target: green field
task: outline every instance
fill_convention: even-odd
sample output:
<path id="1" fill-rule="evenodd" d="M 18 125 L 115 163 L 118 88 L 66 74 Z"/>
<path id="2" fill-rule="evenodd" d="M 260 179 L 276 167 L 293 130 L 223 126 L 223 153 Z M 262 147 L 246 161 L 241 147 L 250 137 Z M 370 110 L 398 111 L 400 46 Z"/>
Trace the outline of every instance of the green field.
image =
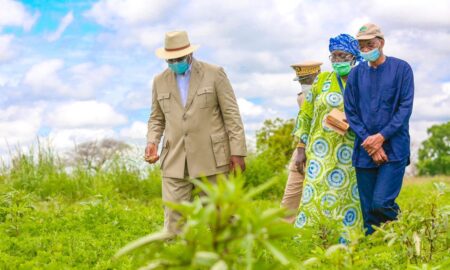
<path id="1" fill-rule="evenodd" d="M 107 170 L 91 174 L 82 169 L 75 169 L 69 173 L 63 170 L 52 157 L 42 157 L 35 163 L 29 155 L 16 159 L 13 168 L 1 170 L 0 179 L 0 269 L 135 269 L 145 261 L 145 251 L 113 260 L 113 255 L 122 247 L 131 241 L 161 229 L 163 222 L 163 214 L 160 188 L 161 184 L 158 168 L 150 168 L 147 174 L 144 178 L 139 170 L 116 164 Z M 346 257 L 321 258 L 321 263 L 308 266 L 314 269 L 330 269 L 331 264 L 336 269 L 359 269 L 357 261 L 371 261 L 360 267 L 370 269 L 435 269 L 430 266 L 442 266 L 442 269 L 449 269 L 450 239 L 448 230 L 430 236 L 434 243 L 431 251 L 428 242 L 423 239 L 428 234 L 423 228 L 421 244 L 419 244 L 420 254 L 414 254 L 406 240 L 389 243 L 390 238 L 386 235 L 364 240 L 351 255 L 354 262 L 349 266 L 336 264 L 333 260 L 346 260 Z M 436 177 L 432 178 L 407 178 L 398 201 L 404 212 L 422 216 L 425 222 L 439 211 L 443 216 L 435 218 L 435 224 L 448 229 L 448 207 L 450 203 L 450 177 Z M 300 265 L 310 258 L 320 256 L 320 243 L 292 238 L 281 242 L 282 249 L 288 254 L 291 259 Z M 255 213 L 271 207 L 278 207 L 285 174 L 282 174 L 275 190 L 258 196 L 252 204 Z M 270 265 L 269 269 L 297 268 L 298 265 L 281 266 L 270 254 L 262 257 Z M 447 187 L 443 188 L 439 197 L 434 183 L 445 183 Z M 250 162 L 249 174 L 255 165 Z M 404 220 L 405 228 L 410 225 Z"/>

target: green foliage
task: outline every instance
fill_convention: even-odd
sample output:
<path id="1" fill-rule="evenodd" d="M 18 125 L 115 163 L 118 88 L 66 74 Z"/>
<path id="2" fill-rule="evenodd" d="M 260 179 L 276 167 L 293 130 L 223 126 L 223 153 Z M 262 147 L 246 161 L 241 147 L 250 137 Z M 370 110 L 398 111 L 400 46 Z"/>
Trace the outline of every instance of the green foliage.
<path id="1" fill-rule="evenodd" d="M 294 126 L 294 119 L 284 120 L 277 118 L 273 120 L 265 120 L 262 128 L 256 132 L 256 139 L 257 137 L 256 145 L 258 154 L 268 161 L 267 165 L 272 171 L 279 172 L 283 170 L 291 157 L 294 147 L 292 133 Z"/>
<path id="2" fill-rule="evenodd" d="M 252 212 L 252 199 L 275 183 L 270 181 L 261 186 L 248 190 L 244 188 L 244 182 L 242 176 L 232 177 L 228 179 L 220 178 L 216 186 L 205 181 L 191 180 L 208 196 L 197 198 L 192 202 L 187 202 L 180 204 L 169 204 L 170 207 L 180 212 L 182 216 L 183 226 L 180 234 L 173 239 L 171 244 L 161 245 L 162 242 L 169 240 L 172 236 L 167 233 L 161 232 L 150 235 L 140 239 L 118 252 L 119 256 L 132 251 L 143 246 L 147 246 L 152 249 L 148 264 L 154 269 L 160 268 L 165 269 L 250 269 L 268 269 L 277 265 L 290 265 L 291 261 L 274 241 L 279 239 L 287 240 L 295 234 L 296 230 L 289 224 L 282 221 L 284 210 L 279 208 L 267 209 L 256 215 Z M 176 257 L 172 256 L 171 246 L 177 246 L 178 252 Z M 275 261 L 262 258 L 268 253 Z M 165 246 L 169 249 L 167 253 Z"/>
<path id="3" fill-rule="evenodd" d="M 303 269 L 310 269 L 416 269 L 442 269 L 448 264 L 450 247 L 449 242 L 449 227 L 448 220 L 449 216 L 448 197 L 448 189 L 444 183 L 435 183 L 435 190 L 429 194 L 429 201 L 421 203 L 414 202 L 414 208 L 405 210 L 401 214 L 398 221 L 385 224 L 369 237 L 365 237 L 361 230 L 351 231 L 347 233 L 348 245 L 336 244 L 332 245 L 328 243 L 324 245 L 323 237 L 317 237 L 307 234 L 302 235 L 299 244 L 304 245 L 309 245 L 312 250 L 312 256 L 303 261 Z M 321 229 L 313 231 L 320 235 Z M 332 229 L 333 225 L 328 224 L 327 228 Z M 319 222 L 318 227 L 323 227 Z"/>
<path id="4" fill-rule="evenodd" d="M 33 207 L 31 201 L 31 195 L 23 191 L 13 190 L 2 195 L 0 199 L 0 221 L 11 224 L 6 228 L 6 232 L 13 236 L 17 236 L 20 234 L 21 224 L 24 222 L 23 218 L 26 218 L 28 213 L 32 211 Z"/>
<path id="5" fill-rule="evenodd" d="M 20 153 L 15 156 L 12 161 L 11 167 L 6 173 L 2 175 L 4 182 L 11 182 L 14 189 L 31 192 L 44 199 L 48 197 L 61 196 L 69 200 L 75 201 L 83 198 L 100 194 L 107 196 L 113 196 L 120 194 L 128 198 L 136 198 L 149 199 L 161 196 L 161 180 L 159 168 L 154 166 L 148 167 L 146 172 L 141 171 L 140 167 L 128 164 L 117 155 L 110 161 L 109 166 L 99 171 L 95 172 L 85 169 L 83 164 L 71 168 L 72 173 L 68 173 L 67 169 L 51 150 L 39 148 L 36 154 L 32 150 L 29 154 Z"/>
<path id="6" fill-rule="evenodd" d="M 450 121 L 440 125 L 433 125 L 432 127 L 428 128 L 427 132 L 430 137 L 423 142 L 419 150 L 418 164 L 417 164 L 419 171 L 419 175 L 450 175 Z"/>
<path id="7" fill-rule="evenodd" d="M 292 119 L 285 121 L 278 118 L 273 120 L 266 120 L 262 128 L 256 132 L 257 140 L 256 144 L 257 148 L 257 153 L 250 153 L 246 160 L 247 168 L 243 175 L 245 179 L 246 186 L 255 187 L 265 183 L 265 182 L 274 180 L 276 183 L 272 188 L 262 193 L 258 198 L 265 198 L 270 197 L 274 198 L 282 196 L 287 178 L 286 166 L 289 161 L 294 150 L 294 139 L 291 134 L 295 123 Z"/>
<path id="8" fill-rule="evenodd" d="M 282 170 L 278 172 L 271 168 L 269 165 L 272 162 L 266 158 L 265 158 L 264 154 L 257 155 L 252 153 L 246 160 L 247 168 L 243 175 L 245 179 L 245 184 L 250 187 L 256 187 L 265 183 L 268 181 L 275 181 L 276 183 L 269 189 L 260 194 L 257 198 L 272 198 L 275 200 L 282 196 L 287 178 L 287 170 Z"/>
<path id="9" fill-rule="evenodd" d="M 449 225 L 450 205 L 440 206 L 440 198 L 448 191 L 445 183 L 435 183 L 436 191 L 430 194 L 427 199 L 420 205 L 421 211 L 403 211 L 399 217 L 399 221 L 388 224 L 382 228 L 377 229 L 383 235 L 383 239 L 391 246 L 397 243 L 405 251 L 405 255 L 408 259 L 408 261 L 416 264 L 420 262 L 432 262 L 434 254 L 442 252 L 448 251 L 450 242 Z"/>
<path id="10" fill-rule="evenodd" d="M 292 226 L 279 223 L 279 204 L 286 177 L 286 171 L 275 172 L 267 170 L 265 166 L 268 161 L 256 154 L 247 158 L 248 170 L 237 183 L 223 183 L 217 187 L 206 185 L 210 193 L 220 193 L 207 200 L 198 200 L 191 204 L 182 204 L 189 228 L 183 231 L 184 235 L 172 240 L 153 242 L 147 239 L 136 250 L 115 260 L 113 256 L 121 247 L 140 237 L 157 232 L 162 228 L 163 218 L 160 171 L 154 166 L 143 167 L 119 158 L 112 160 L 98 172 L 86 170 L 82 167 L 64 168 L 57 157 L 50 151 L 41 149 L 36 152 L 18 155 L 13 165 L 0 168 L 0 269 L 135 269 L 152 259 L 154 265 L 147 265 L 149 269 L 156 265 L 175 263 L 198 269 L 208 269 L 213 263 L 217 269 L 245 269 L 249 264 L 255 269 L 450 269 L 450 239 L 448 218 L 450 201 L 449 177 L 407 179 L 398 200 L 402 210 L 399 220 L 385 225 L 370 237 L 365 237 L 358 231 L 347 232 L 349 242 L 345 246 L 338 244 L 337 240 L 340 236 L 340 224 L 324 218 L 321 212 L 317 212 L 314 225 L 293 237 L 289 237 Z M 266 188 L 259 189 L 261 182 Z M 217 205 L 222 205 L 217 212 Z"/>
<path id="11" fill-rule="evenodd" d="M 114 268 L 125 269 L 136 268 L 128 258 L 114 263 L 112 257 L 117 249 L 139 236 L 152 232 L 161 227 L 163 220 L 161 198 L 161 183 L 160 172 L 157 167 L 150 167 L 146 172 L 140 171 L 136 166 L 130 165 L 119 159 L 113 160 L 109 167 L 93 173 L 80 167 L 75 167 L 70 170 L 64 167 L 58 158 L 48 149 L 39 148 L 37 152 L 19 153 L 15 156 L 9 167 L 1 167 L 0 176 L 0 269 L 101 269 Z"/>
<path id="12" fill-rule="evenodd" d="M 309 243 L 314 243 L 314 246 L 317 246 L 323 249 L 326 249 L 339 242 L 340 237 L 347 238 L 344 234 L 351 234 L 348 232 L 342 232 L 343 227 L 342 224 L 342 218 L 337 211 L 336 207 L 324 205 L 318 203 L 313 209 L 307 212 L 308 217 L 311 221 L 308 226 L 302 229 L 301 234 L 299 238 L 301 242 L 305 242 L 305 246 Z"/>

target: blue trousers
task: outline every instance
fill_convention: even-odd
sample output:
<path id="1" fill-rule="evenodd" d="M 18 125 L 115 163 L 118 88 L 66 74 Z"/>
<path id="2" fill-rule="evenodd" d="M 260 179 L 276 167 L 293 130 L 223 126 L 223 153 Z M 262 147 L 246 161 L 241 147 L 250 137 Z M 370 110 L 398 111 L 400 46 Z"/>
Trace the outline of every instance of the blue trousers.
<path id="1" fill-rule="evenodd" d="M 371 234 L 374 232 L 372 225 L 379 226 L 383 223 L 389 221 L 396 220 L 400 209 L 398 205 L 395 201 L 399 194 L 401 189 L 406 166 L 407 166 L 409 160 L 404 160 L 402 161 L 388 162 L 376 168 L 355 168 L 360 199 L 364 223 L 364 227 L 366 230 L 366 235 Z"/>

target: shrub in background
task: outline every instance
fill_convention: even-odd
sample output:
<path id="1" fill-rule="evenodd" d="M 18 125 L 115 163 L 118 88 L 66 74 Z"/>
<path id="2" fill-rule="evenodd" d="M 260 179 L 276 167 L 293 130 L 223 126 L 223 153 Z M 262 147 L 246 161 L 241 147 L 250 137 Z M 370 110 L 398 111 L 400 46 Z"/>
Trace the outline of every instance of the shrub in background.
<path id="1" fill-rule="evenodd" d="M 440 125 L 433 125 L 432 127 L 428 128 L 427 132 L 430 137 L 423 142 L 419 150 L 419 154 L 417 166 L 419 170 L 419 175 L 450 175 L 450 121 Z"/>

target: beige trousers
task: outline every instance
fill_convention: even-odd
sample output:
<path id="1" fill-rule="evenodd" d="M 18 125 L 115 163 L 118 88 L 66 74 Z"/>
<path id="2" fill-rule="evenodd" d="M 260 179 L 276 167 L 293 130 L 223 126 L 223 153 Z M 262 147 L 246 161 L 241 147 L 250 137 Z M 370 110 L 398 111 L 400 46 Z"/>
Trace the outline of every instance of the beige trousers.
<path id="1" fill-rule="evenodd" d="M 163 177 L 162 182 L 162 197 L 163 201 L 179 203 L 186 201 L 193 201 L 193 195 L 192 193 L 195 188 L 194 184 L 189 181 L 190 178 L 187 169 L 185 171 L 185 177 L 182 179 Z M 171 209 L 167 206 L 164 206 L 164 230 L 173 233 L 179 233 L 182 225 L 178 223 L 181 215 L 177 212 Z M 216 183 L 218 175 L 213 175 L 206 177 L 209 182 Z M 199 195 L 203 196 L 205 195 L 202 191 Z"/>
<path id="2" fill-rule="evenodd" d="M 284 194 L 282 199 L 281 206 L 289 210 L 289 215 L 284 219 L 288 222 L 293 223 L 295 220 L 300 203 L 302 192 L 304 179 L 304 175 L 298 172 L 295 163 L 295 158 L 297 154 L 297 150 L 295 150 L 291 158 L 289 165 L 289 172 Z"/>

